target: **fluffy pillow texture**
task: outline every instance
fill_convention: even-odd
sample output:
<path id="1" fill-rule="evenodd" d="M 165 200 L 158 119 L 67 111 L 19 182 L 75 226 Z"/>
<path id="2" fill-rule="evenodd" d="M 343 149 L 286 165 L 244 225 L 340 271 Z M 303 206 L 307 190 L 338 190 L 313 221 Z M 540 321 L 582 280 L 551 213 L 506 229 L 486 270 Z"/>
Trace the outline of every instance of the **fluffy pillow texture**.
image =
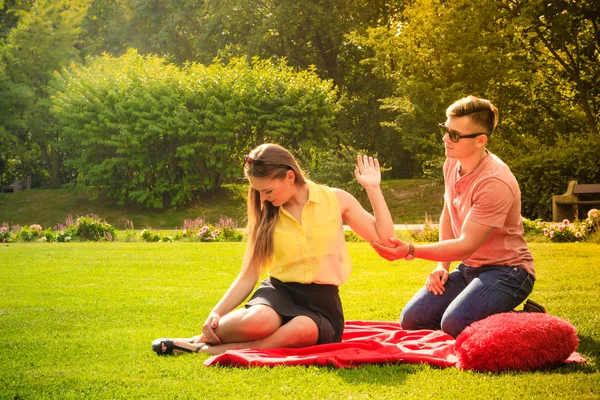
<path id="1" fill-rule="evenodd" d="M 468 327 L 456 338 L 455 347 L 455 353 L 457 357 L 457 368 L 464 369 L 498 372 L 512 370 L 523 371 L 550 368 L 564 362 L 576 349 L 578 345 L 578 339 L 575 328 L 565 320 L 548 314 L 536 313 L 511 312 L 493 315 L 485 319 L 474 323 Z"/>

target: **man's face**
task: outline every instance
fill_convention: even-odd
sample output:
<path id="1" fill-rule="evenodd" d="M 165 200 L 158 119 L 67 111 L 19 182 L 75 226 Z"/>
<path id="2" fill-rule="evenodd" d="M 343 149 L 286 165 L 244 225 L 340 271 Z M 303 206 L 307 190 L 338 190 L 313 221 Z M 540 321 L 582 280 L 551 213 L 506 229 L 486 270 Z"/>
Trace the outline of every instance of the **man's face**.
<path id="1" fill-rule="evenodd" d="M 458 142 L 454 142 L 450 139 L 449 134 L 445 134 L 443 140 L 445 147 L 445 153 L 446 157 L 451 158 L 463 159 L 471 156 L 483 147 L 484 147 L 487 142 L 487 138 L 485 135 L 481 135 L 474 138 L 461 138 Z M 460 136 L 464 136 L 484 132 L 484 128 L 477 124 L 473 123 L 469 116 L 463 116 L 459 117 L 448 117 L 445 123 L 447 129 L 456 133 Z"/>

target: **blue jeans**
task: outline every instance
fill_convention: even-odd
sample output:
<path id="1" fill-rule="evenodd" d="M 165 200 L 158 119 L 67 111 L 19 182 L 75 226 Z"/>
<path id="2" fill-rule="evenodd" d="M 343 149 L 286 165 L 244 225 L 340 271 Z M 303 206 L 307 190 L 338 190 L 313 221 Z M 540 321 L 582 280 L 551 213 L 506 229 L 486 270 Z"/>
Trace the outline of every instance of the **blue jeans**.
<path id="1" fill-rule="evenodd" d="M 497 266 L 485 266 L 474 268 L 461 263 L 449 276 L 445 286 L 445 292 L 441 295 L 434 295 L 424 287 L 413 297 L 402 311 L 400 318 L 402 328 L 408 330 L 417 330 L 422 329 L 441 330 L 455 337 L 473 322 L 483 319 L 491 315 L 510 311 L 526 299 L 533 289 L 534 280 L 525 270 L 519 267 Z"/>

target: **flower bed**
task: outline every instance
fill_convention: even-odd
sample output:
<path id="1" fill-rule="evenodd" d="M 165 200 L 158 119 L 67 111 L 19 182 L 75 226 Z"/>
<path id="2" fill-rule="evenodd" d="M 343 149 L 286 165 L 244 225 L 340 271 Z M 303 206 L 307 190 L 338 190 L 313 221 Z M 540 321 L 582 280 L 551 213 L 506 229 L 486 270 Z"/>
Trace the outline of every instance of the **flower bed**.
<path id="1" fill-rule="evenodd" d="M 527 219 L 523 219 L 523 224 L 526 232 L 535 235 L 542 235 L 551 242 L 561 243 L 586 241 L 595 235 L 600 234 L 600 221 L 598 209 L 593 209 L 589 211 L 586 219 L 582 221 L 576 221 L 572 222 L 566 219 L 561 223 L 557 223 L 543 222 L 538 220 L 532 221 Z"/>

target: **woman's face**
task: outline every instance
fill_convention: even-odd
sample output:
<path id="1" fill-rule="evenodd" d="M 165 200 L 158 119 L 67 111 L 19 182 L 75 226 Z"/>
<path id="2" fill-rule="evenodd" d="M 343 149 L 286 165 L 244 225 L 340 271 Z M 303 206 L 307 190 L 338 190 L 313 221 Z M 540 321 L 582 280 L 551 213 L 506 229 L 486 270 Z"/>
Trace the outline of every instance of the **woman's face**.
<path id="1" fill-rule="evenodd" d="M 259 192 L 261 202 L 268 201 L 275 206 L 280 206 L 286 203 L 292 196 L 295 190 L 295 186 L 294 171 L 288 171 L 286 176 L 283 180 L 279 179 L 259 178 L 251 176 L 248 177 L 251 187 Z"/>

